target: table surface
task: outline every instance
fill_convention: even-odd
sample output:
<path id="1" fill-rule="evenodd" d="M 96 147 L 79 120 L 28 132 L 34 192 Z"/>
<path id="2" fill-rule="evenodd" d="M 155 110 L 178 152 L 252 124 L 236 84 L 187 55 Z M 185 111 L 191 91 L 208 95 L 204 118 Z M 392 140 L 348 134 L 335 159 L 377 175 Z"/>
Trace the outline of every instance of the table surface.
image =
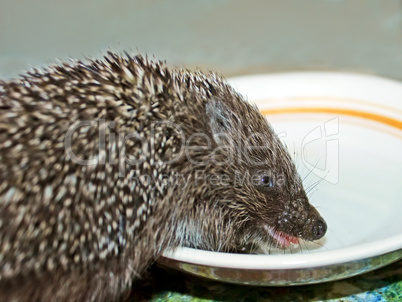
<path id="1" fill-rule="evenodd" d="M 145 280 L 137 281 L 134 286 L 135 290 L 131 295 L 129 301 L 151 301 L 155 302 L 166 301 L 176 302 L 181 301 L 195 302 L 204 301 L 262 301 L 266 302 L 275 301 L 287 302 L 308 301 L 363 301 L 367 302 L 374 301 L 402 301 L 402 260 L 385 267 L 359 276 L 339 281 L 306 286 L 286 287 L 253 287 L 228 284 L 196 278 L 179 272 L 163 270 L 154 266 Z"/>

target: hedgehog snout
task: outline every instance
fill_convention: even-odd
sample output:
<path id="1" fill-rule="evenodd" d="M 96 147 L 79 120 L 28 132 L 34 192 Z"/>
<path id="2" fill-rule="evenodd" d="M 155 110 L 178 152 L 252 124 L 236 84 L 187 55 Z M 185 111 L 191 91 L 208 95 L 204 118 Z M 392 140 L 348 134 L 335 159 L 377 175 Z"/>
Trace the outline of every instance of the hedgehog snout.
<path id="1" fill-rule="evenodd" d="M 325 221 L 321 218 L 322 219 L 317 219 L 313 225 L 311 232 L 312 240 L 317 240 L 323 237 L 325 234 L 327 230 L 327 225 Z"/>
<path id="2" fill-rule="evenodd" d="M 301 238 L 311 241 L 321 239 L 326 233 L 327 229 L 327 225 L 325 221 L 322 217 L 317 214 L 318 215 L 313 215 L 311 216 L 306 220 L 300 235 Z"/>
<path id="3" fill-rule="evenodd" d="M 303 239 L 311 241 L 321 239 L 326 233 L 327 229 L 327 225 L 324 219 L 320 215 L 316 209 L 305 199 L 300 198 L 284 207 L 286 209 L 280 214 L 276 222 L 278 230 Z"/>

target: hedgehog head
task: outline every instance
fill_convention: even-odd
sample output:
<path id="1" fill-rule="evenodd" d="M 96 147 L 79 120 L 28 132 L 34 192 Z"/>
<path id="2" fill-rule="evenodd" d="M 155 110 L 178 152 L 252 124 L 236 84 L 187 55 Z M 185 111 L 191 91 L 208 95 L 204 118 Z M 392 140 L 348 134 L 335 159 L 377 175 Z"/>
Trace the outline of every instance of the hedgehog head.
<path id="1" fill-rule="evenodd" d="M 299 238 L 310 241 L 320 239 L 326 232 L 326 223 L 316 210 L 309 202 L 296 168 L 285 147 L 263 116 L 256 107 L 243 100 L 241 96 L 228 88 L 220 89 L 220 93 L 209 97 L 205 104 L 205 115 L 207 134 L 205 140 L 211 139 L 203 148 L 209 150 L 202 163 L 198 162 L 190 165 L 195 172 L 192 192 L 198 192 L 192 214 L 185 219 L 186 223 L 179 224 L 179 236 L 186 236 L 185 245 L 216 250 L 241 250 L 248 246 L 257 246 L 261 244 L 267 244 L 282 248 L 288 247 L 291 243 L 298 243 Z"/>

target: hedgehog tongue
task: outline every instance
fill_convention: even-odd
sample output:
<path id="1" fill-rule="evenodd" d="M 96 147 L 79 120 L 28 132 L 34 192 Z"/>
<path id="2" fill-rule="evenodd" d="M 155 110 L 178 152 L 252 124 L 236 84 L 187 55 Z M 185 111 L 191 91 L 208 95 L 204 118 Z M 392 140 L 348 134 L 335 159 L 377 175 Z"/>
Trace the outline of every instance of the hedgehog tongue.
<path id="1" fill-rule="evenodd" d="M 276 231 L 269 227 L 266 227 L 267 230 L 270 236 L 278 243 L 280 247 L 285 248 L 289 247 L 291 243 L 295 244 L 299 244 L 299 240 L 298 238 L 285 233 L 284 232 Z"/>

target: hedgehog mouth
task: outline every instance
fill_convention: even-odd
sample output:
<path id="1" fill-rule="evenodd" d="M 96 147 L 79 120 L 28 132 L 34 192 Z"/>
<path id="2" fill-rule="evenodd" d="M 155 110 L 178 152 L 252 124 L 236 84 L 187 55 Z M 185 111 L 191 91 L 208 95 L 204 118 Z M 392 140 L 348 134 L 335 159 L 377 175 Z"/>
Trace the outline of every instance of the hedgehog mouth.
<path id="1" fill-rule="evenodd" d="M 264 226 L 265 229 L 271 238 L 273 238 L 279 248 L 288 248 L 291 244 L 295 244 L 295 245 L 299 244 L 299 238 L 293 236 L 281 231 L 277 231 L 273 228 L 268 226 Z"/>

